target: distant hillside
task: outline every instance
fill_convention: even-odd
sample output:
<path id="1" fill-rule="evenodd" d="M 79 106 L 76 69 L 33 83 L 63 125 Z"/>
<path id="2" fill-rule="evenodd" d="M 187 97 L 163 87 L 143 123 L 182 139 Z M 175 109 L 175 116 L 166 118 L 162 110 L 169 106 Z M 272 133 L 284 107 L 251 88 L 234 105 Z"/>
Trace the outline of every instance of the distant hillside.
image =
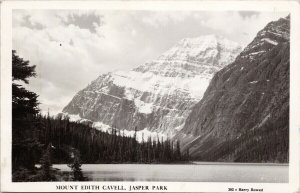
<path id="1" fill-rule="evenodd" d="M 289 84 L 290 46 L 289 42 L 290 30 L 290 16 L 271 22 L 262 30 L 259 32 L 255 38 L 236 59 L 233 63 L 227 66 L 217 73 L 213 78 L 201 101 L 195 105 L 192 111 L 187 119 L 184 127 L 181 132 L 175 137 L 179 139 L 184 138 L 184 149 L 189 149 L 192 157 L 199 160 L 216 161 L 257 162 L 288 162 L 289 142 Z"/>

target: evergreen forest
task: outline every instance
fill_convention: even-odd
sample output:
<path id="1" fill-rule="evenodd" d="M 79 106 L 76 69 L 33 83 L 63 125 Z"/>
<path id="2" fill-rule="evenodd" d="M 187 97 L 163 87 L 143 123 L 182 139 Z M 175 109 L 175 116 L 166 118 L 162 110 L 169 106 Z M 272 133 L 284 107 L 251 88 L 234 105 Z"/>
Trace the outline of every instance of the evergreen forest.
<path id="1" fill-rule="evenodd" d="M 139 143 L 136 138 L 137 127 L 134 136 L 125 136 L 124 133 L 112 127 L 110 132 L 103 132 L 83 123 L 71 122 L 68 117 L 64 118 L 60 116 L 52 117 L 49 115 L 42 115 L 39 109 L 39 103 L 37 94 L 26 89 L 24 84 L 29 84 L 29 79 L 36 76 L 34 65 L 30 65 L 29 61 L 24 60 L 17 55 L 16 51 L 12 50 L 12 55 L 12 153 L 12 163 L 13 181 L 54 181 L 61 180 L 58 172 L 53 168 L 52 164 L 68 164 L 72 171 L 73 175 L 72 180 L 77 181 L 88 180 L 82 175 L 81 166 L 82 163 L 103 163 L 171 163 L 188 161 L 189 157 L 188 149 L 184 154 L 180 150 L 180 141 L 173 142 L 167 139 L 154 139 L 148 138 Z"/>

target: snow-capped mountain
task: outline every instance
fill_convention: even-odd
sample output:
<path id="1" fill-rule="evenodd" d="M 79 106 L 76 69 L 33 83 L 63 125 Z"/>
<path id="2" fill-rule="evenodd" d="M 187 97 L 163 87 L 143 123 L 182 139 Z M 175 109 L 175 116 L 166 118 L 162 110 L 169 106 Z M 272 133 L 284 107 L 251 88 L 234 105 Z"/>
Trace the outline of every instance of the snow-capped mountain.
<path id="1" fill-rule="evenodd" d="M 174 138 L 185 139 L 181 141 L 184 145 L 183 149 L 189 149 L 190 154 L 196 159 L 210 161 L 262 162 L 288 162 L 289 118 L 289 65 L 290 61 L 289 50 L 290 42 L 289 38 L 290 30 L 290 16 L 271 22 L 259 32 L 252 42 L 244 49 L 234 62 L 225 67 L 215 74 L 201 101 L 194 106 L 192 111 L 188 117 L 183 128 Z"/>
<path id="2" fill-rule="evenodd" d="M 101 75 L 87 87 L 77 93 L 71 101 L 62 111 L 65 113 L 92 121 L 99 129 L 103 129 L 109 126 L 113 126 L 118 129 L 124 129 L 130 131 L 134 129 L 148 131 L 154 133 L 160 133 L 169 137 L 173 135 L 182 128 L 184 123 L 192 108 L 202 97 L 210 81 L 214 74 L 228 64 L 234 61 L 235 57 L 241 52 L 241 46 L 236 43 L 219 36 L 213 35 L 208 35 L 195 38 L 187 38 L 180 41 L 174 46 L 168 50 L 155 60 L 141 65 L 129 71 L 118 71 Z"/>
<path id="3" fill-rule="evenodd" d="M 253 59 L 265 53 L 271 49 L 279 43 L 290 39 L 290 32 L 289 23 L 290 17 L 285 17 L 287 18 L 282 18 L 279 20 L 270 22 L 265 28 L 258 32 L 256 36 L 252 42 L 244 49 L 240 55 L 240 57 Z"/>

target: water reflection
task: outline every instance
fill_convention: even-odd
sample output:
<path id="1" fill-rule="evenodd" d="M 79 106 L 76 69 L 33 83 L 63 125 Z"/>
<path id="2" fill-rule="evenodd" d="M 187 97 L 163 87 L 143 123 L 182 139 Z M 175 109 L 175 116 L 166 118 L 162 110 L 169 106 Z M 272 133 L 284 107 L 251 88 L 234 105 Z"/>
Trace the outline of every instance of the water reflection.
<path id="1" fill-rule="evenodd" d="M 86 164 L 82 165 L 82 170 L 85 176 L 89 178 L 89 181 L 167 181 L 190 182 L 257 182 L 280 183 L 284 183 L 288 182 L 288 165 L 256 164 L 214 164 L 210 163 L 208 164 L 203 163 L 203 164 L 172 165 L 152 164 L 154 165 L 146 164 Z M 59 169 L 64 176 L 64 180 L 71 180 L 71 172 L 67 165 L 54 165 L 54 167 Z"/>

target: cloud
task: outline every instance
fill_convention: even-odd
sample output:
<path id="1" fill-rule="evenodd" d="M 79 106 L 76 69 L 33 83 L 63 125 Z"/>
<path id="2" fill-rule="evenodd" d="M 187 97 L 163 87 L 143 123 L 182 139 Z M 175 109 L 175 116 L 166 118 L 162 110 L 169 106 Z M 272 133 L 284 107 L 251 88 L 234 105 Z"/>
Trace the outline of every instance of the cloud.
<path id="1" fill-rule="evenodd" d="M 232 40 L 245 44 L 254 38 L 255 34 L 269 22 L 285 15 L 268 13 L 211 12 L 181 11 L 120 11 L 86 10 L 13 10 L 13 49 L 16 49 L 18 54 L 32 64 L 37 66 L 37 77 L 30 80 L 29 88 L 40 95 L 41 108 L 45 113 L 49 108 L 50 112 L 57 113 L 61 111 L 78 91 L 86 86 L 101 74 L 116 70 L 128 70 L 149 60 L 153 60 L 182 38 L 199 36 L 213 33 L 222 35 Z"/>
<path id="2" fill-rule="evenodd" d="M 192 15 L 190 14 L 193 12 L 183 11 L 176 11 L 178 12 L 171 11 L 168 11 L 164 12 L 148 12 L 148 13 L 143 15 L 141 19 L 143 23 L 150 25 L 154 27 L 159 27 L 166 24 L 171 22 L 174 23 L 179 23 L 183 21 L 188 17 Z"/>
<path id="3" fill-rule="evenodd" d="M 253 16 L 254 15 L 258 15 L 261 13 L 254 11 L 239 11 L 238 14 L 244 18 Z"/>
<path id="4" fill-rule="evenodd" d="M 91 33 L 95 33 L 97 28 L 101 26 L 102 24 L 102 16 L 100 15 L 98 15 L 93 12 L 89 13 L 81 14 L 69 14 L 64 22 L 67 25 L 73 24 L 73 25 L 77 26 L 82 29 L 88 29 Z"/>
<path id="5" fill-rule="evenodd" d="M 241 11 L 239 12 L 229 11 L 227 12 L 221 12 L 216 14 L 214 13 L 207 13 L 201 23 L 203 26 L 219 31 L 224 35 L 239 42 L 244 45 L 247 45 L 254 38 L 258 31 L 260 31 L 267 23 L 271 21 L 276 20 L 281 17 L 285 17 L 289 13 L 279 13 L 273 14 L 275 13 L 257 12 Z"/>

